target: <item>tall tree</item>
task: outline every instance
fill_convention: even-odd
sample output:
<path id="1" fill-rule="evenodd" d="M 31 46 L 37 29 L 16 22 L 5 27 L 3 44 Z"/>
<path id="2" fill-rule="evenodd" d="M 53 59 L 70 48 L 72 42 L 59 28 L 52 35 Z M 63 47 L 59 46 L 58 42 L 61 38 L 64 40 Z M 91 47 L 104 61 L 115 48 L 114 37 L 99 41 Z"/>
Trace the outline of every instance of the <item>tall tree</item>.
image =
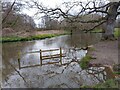
<path id="1" fill-rule="evenodd" d="M 28 30 L 33 30 L 34 27 L 35 29 L 35 23 L 32 17 L 29 16 L 24 14 L 18 13 L 21 12 L 22 7 L 25 6 L 20 2 L 18 2 L 15 0 L 14 1 L 13 3 L 6 1 L 5 3 L 3 0 L 2 5 L 2 28 L 11 28 L 15 30 L 15 31 Z"/>
<path id="2" fill-rule="evenodd" d="M 116 19 L 117 17 L 120 13 L 119 11 L 118 13 L 119 5 L 120 7 L 120 2 L 113 2 L 109 3 L 110 5 L 107 11 L 108 14 L 104 17 L 106 17 L 106 22 L 104 24 L 104 28 L 102 28 L 106 31 L 105 32 L 103 36 L 103 38 L 108 39 L 109 38 L 113 38 L 114 37 L 114 33 L 113 33 L 115 26 Z"/>

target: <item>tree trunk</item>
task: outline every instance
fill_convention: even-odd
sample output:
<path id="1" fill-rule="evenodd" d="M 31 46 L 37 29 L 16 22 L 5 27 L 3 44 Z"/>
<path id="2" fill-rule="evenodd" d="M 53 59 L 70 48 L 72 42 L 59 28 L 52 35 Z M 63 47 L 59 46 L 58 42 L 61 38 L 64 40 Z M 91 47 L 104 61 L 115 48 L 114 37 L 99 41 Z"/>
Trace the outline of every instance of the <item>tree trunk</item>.
<path id="1" fill-rule="evenodd" d="M 114 20 L 110 19 L 112 20 L 107 20 L 106 24 L 105 22 L 104 24 L 104 28 L 103 29 L 104 33 L 103 34 L 102 39 L 107 40 L 107 39 L 114 40 L 115 39 L 114 32 L 115 24 L 115 20 Z"/>
<path id="2" fill-rule="evenodd" d="M 108 15 L 106 15 L 106 21 L 107 19 L 106 23 L 103 24 L 103 31 L 104 31 L 102 39 L 107 40 L 108 39 L 112 40 L 115 39 L 114 35 L 115 23 L 117 15 L 117 10 L 119 6 L 119 3 L 117 2 L 111 2 L 111 6 L 110 6 L 108 11 Z"/>

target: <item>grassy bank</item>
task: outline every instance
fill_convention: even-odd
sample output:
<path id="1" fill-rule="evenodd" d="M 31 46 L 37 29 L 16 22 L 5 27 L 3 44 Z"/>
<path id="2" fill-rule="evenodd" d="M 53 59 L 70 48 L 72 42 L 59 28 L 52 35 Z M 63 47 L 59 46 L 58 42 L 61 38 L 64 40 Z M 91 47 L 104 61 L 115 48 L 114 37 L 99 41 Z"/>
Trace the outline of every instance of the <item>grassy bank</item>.
<path id="1" fill-rule="evenodd" d="M 116 28 L 114 32 L 115 37 L 120 37 L 120 28 Z"/>
<path id="2" fill-rule="evenodd" d="M 43 34 L 32 36 L 26 37 L 22 37 L 14 36 L 4 37 L 0 38 L 0 42 L 4 43 L 7 42 L 11 42 L 24 41 L 28 41 L 42 39 L 49 38 L 62 35 L 66 35 L 68 33 L 64 33 L 62 34 Z"/>
<path id="3" fill-rule="evenodd" d="M 100 83 L 92 87 L 95 88 L 118 88 L 118 82 L 117 81 L 113 79 L 110 79 L 104 82 L 105 83 Z"/>
<path id="4" fill-rule="evenodd" d="M 120 35 L 120 28 L 115 28 L 114 33 L 115 37 L 119 37 Z M 92 31 L 90 32 L 92 33 L 102 33 L 102 29 L 96 29 Z"/>

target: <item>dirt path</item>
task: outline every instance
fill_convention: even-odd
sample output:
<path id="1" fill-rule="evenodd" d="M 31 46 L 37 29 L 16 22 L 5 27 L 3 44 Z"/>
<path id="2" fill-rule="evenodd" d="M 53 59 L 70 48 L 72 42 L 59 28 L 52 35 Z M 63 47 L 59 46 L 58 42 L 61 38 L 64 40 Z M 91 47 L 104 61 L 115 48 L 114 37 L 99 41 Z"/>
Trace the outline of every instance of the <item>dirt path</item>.
<path id="1" fill-rule="evenodd" d="M 99 62 L 99 64 L 108 65 L 118 64 L 118 41 L 117 40 L 115 41 L 102 41 L 98 43 L 95 45 L 94 44 L 95 51 L 91 51 L 89 52 L 91 56 L 92 55 L 94 57 L 95 57 L 97 58 L 93 60 L 89 63 L 93 63 L 91 64 L 96 63 L 98 64 Z"/>

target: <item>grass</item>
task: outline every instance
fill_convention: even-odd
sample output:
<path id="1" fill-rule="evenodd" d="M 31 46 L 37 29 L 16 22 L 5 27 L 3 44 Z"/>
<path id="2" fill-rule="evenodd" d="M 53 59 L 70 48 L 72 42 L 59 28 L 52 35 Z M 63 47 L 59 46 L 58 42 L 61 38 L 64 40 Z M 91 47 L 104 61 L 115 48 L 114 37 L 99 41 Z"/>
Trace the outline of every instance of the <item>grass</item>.
<path id="1" fill-rule="evenodd" d="M 115 28 L 115 29 L 114 33 L 115 37 L 120 37 L 120 28 Z"/>
<path id="2" fill-rule="evenodd" d="M 38 35 L 26 37 L 22 37 L 14 36 L 4 37 L 0 38 L 0 42 L 4 43 L 5 42 L 11 42 L 24 41 L 36 40 L 41 39 L 49 38 L 62 35 L 66 35 L 68 33 L 64 33 L 62 34 L 48 34 Z"/>
<path id="3" fill-rule="evenodd" d="M 120 37 L 120 28 L 115 28 L 114 33 L 115 37 Z M 90 32 L 92 33 L 102 33 L 102 29 L 96 29 L 92 31 Z"/>
<path id="4" fill-rule="evenodd" d="M 92 58 L 90 55 L 87 55 L 81 59 L 80 64 L 81 68 L 83 69 L 87 69 L 88 67 L 89 62 L 93 59 Z"/>
<path id="5" fill-rule="evenodd" d="M 120 72 L 114 72 L 114 74 L 120 75 Z"/>
<path id="6" fill-rule="evenodd" d="M 92 87 L 97 88 L 118 88 L 118 84 L 116 80 L 112 79 L 108 80 L 106 82 L 98 84 Z"/>
<path id="7" fill-rule="evenodd" d="M 107 90 L 109 89 L 107 88 L 118 88 L 118 82 L 117 81 L 113 79 L 110 79 L 104 82 L 105 83 L 100 83 L 93 86 L 88 86 L 84 85 L 79 88 L 102 88 L 100 89 L 105 88 Z"/>
<path id="8" fill-rule="evenodd" d="M 93 47 L 91 47 L 87 50 L 90 51 L 95 51 L 95 48 Z"/>

